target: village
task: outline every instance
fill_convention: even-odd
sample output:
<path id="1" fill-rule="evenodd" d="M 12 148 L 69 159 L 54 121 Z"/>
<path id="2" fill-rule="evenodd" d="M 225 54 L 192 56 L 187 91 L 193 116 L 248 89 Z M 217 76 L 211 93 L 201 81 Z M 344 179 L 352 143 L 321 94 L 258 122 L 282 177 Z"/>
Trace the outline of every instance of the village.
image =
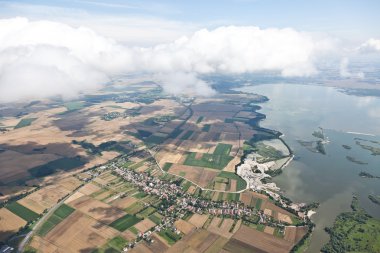
<path id="1" fill-rule="evenodd" d="M 176 220 L 182 218 L 190 213 L 206 214 L 216 216 L 230 217 L 236 219 L 242 219 L 249 223 L 266 224 L 271 226 L 280 228 L 280 231 L 284 232 L 285 225 L 290 225 L 280 221 L 277 221 L 263 211 L 244 205 L 244 203 L 236 201 L 213 201 L 200 197 L 196 197 L 183 191 L 179 185 L 171 181 L 165 181 L 153 176 L 151 176 L 147 173 L 139 173 L 133 170 L 121 166 L 125 160 L 121 158 L 121 162 L 113 162 L 107 166 L 103 166 L 103 169 L 112 169 L 113 173 L 123 178 L 124 180 L 133 184 L 146 194 L 158 196 L 159 199 L 163 200 L 158 210 L 164 217 L 161 224 L 157 225 L 150 230 L 144 233 L 140 233 L 134 242 L 130 242 L 124 249 L 125 252 L 130 248 L 134 248 L 139 241 L 143 240 L 149 243 L 153 242 L 150 236 L 153 231 L 160 231 L 165 229 L 169 229 L 180 236 L 180 232 L 174 224 Z"/>

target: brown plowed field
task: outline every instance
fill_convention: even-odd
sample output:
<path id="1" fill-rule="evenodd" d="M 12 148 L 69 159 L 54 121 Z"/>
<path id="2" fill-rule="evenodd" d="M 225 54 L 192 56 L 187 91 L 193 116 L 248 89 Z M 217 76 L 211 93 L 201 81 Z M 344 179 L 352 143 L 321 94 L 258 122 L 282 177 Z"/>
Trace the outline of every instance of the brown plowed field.
<path id="1" fill-rule="evenodd" d="M 127 214 L 119 209 L 118 209 L 100 201 L 91 198 L 87 196 L 83 196 L 69 203 L 68 204 L 74 208 L 79 210 L 97 220 L 104 223 L 108 224 L 121 217 Z"/>
<path id="2" fill-rule="evenodd" d="M 235 252 L 265 252 L 288 253 L 292 247 L 293 243 L 287 241 L 265 233 L 264 232 L 260 232 L 252 228 L 242 225 L 235 235 L 232 238 L 224 247 L 224 249 L 232 253 Z"/>

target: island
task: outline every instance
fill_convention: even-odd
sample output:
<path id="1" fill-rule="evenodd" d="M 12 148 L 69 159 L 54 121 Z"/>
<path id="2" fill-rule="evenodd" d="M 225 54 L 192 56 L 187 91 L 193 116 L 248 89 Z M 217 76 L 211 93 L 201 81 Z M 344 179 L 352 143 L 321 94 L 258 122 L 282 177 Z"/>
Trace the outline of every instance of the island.
<path id="1" fill-rule="evenodd" d="M 380 176 L 375 176 L 367 172 L 362 171 L 362 172 L 359 173 L 359 176 L 365 178 L 376 178 L 380 179 Z"/>
<path id="2" fill-rule="evenodd" d="M 325 245 L 323 247 L 321 251 L 325 253 L 352 252 L 360 252 L 375 253 L 380 252 L 380 220 L 374 218 L 367 214 L 359 205 L 358 198 L 354 195 L 351 206 L 352 211 L 343 213 L 338 216 L 335 221 L 333 227 L 324 229 L 330 236 L 329 242 Z"/>
<path id="3" fill-rule="evenodd" d="M 370 195 L 372 194 L 368 195 L 368 197 L 371 201 L 371 202 L 375 204 L 380 205 L 380 196 Z"/>

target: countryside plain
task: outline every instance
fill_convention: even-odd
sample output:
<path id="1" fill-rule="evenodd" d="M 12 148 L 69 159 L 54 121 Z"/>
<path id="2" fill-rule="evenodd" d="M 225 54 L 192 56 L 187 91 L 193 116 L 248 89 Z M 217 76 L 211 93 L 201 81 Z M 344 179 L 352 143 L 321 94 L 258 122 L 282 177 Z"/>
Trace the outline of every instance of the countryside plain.
<path id="1" fill-rule="evenodd" d="M 2 168 L 0 175 L 1 208 L 0 213 L 0 237 L 6 244 L 25 252 L 292 252 L 327 252 L 343 246 L 335 241 L 339 233 L 345 233 L 349 239 L 346 243 L 359 250 L 369 246 L 371 253 L 380 249 L 376 237 L 368 244 L 368 233 L 379 235 L 378 223 L 380 207 L 376 202 L 380 190 L 378 182 L 378 156 L 380 145 L 376 124 L 380 123 L 378 117 L 363 112 L 380 105 L 379 98 L 356 97 L 330 87 L 285 84 L 244 85 L 240 82 L 228 82 L 215 86 L 218 94 L 212 97 L 176 96 L 166 94 L 155 82 L 119 79 L 116 85 L 74 101 L 47 99 L 24 104 L 14 104 L 1 108 L 0 161 Z M 345 119 L 336 120 L 336 115 L 349 106 L 357 121 L 349 125 Z M 348 223 L 366 233 L 357 238 L 345 229 Z M 365 225 L 355 224 L 358 219 L 365 220 Z M 337 103 L 337 108 L 328 103 Z M 324 101 L 314 99 L 324 97 Z"/>

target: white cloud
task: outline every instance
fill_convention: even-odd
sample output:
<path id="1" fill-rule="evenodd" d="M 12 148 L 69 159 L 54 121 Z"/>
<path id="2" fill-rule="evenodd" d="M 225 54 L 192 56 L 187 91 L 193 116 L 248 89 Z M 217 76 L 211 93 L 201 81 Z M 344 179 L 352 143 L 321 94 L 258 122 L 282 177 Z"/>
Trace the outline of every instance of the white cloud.
<path id="1" fill-rule="evenodd" d="M 221 27 L 211 31 L 203 29 L 190 36 L 181 38 L 171 43 L 167 43 L 152 47 L 127 47 L 107 38 L 100 36 L 90 29 L 82 27 L 76 28 L 60 23 L 47 21 L 30 21 L 24 18 L 0 19 L 0 101 L 12 101 L 20 99 L 61 95 L 65 97 L 71 97 L 90 90 L 98 89 L 113 75 L 136 72 L 144 72 L 158 77 L 166 91 L 174 93 L 189 93 L 197 95 L 211 95 L 215 92 L 203 81 L 197 78 L 198 75 L 211 73 L 234 74 L 265 71 L 274 71 L 284 76 L 308 76 L 317 72 L 315 65 L 320 55 L 333 48 L 331 41 L 324 38 L 318 39 L 306 33 L 298 32 L 292 29 L 261 29 L 257 27 Z"/>
<path id="2" fill-rule="evenodd" d="M 152 46 L 161 43 L 168 43 L 182 36 L 190 34 L 200 28 L 195 24 L 166 19 L 154 16 L 138 15 L 110 15 L 106 13 L 93 13 L 83 9 L 37 4 L 16 3 L 10 2 L 0 3 L 0 8 L 3 12 L 2 16 L 7 17 L 13 17 L 14 14 L 27 17 L 31 20 L 39 20 L 41 16 L 48 20 L 69 25 L 75 27 L 85 26 L 103 36 L 112 38 L 125 45 L 134 46 Z M 137 3 L 132 5 L 122 4 L 117 8 L 117 4 L 89 1 L 93 5 L 114 6 L 114 8 L 133 9 L 153 9 L 160 12 L 164 9 L 168 12 L 169 6 L 162 7 L 158 4 L 153 3 L 148 6 L 142 6 Z"/>
<path id="3" fill-rule="evenodd" d="M 380 52 L 380 39 L 377 39 L 371 38 L 361 45 L 359 49 L 365 52 L 371 52 L 375 51 L 376 52 Z"/>
<path id="4" fill-rule="evenodd" d="M 363 72 L 358 72 L 354 73 L 350 71 L 349 70 L 348 65 L 349 67 L 349 59 L 346 57 L 345 57 L 341 60 L 340 67 L 340 76 L 344 78 L 354 78 L 363 79 L 365 75 L 364 74 Z"/>
<path id="5" fill-rule="evenodd" d="M 257 27 L 243 27 L 229 26 L 227 27 L 221 27 L 210 31 L 206 29 L 201 30 L 195 33 L 190 37 L 183 37 L 172 43 L 158 46 L 144 51 L 144 55 L 150 59 L 150 67 L 154 70 L 178 71 L 178 70 L 201 73 L 241 73 L 263 71 L 278 71 L 284 76 L 308 76 L 316 73 L 317 71 L 314 65 L 319 53 L 332 49 L 332 42 L 326 39 L 320 40 L 315 40 L 308 34 L 298 32 L 292 29 L 261 29 Z"/>
<path id="6" fill-rule="evenodd" d="M 216 92 L 211 88 L 210 88 L 208 84 L 202 80 L 199 79 L 194 73 L 174 72 L 169 73 L 156 75 L 155 78 L 161 83 L 162 87 L 166 92 L 171 93 L 175 95 L 183 94 L 187 94 L 191 96 L 204 96 L 206 97 L 214 95 Z"/>
<path id="7" fill-rule="evenodd" d="M 63 24 L 45 21 L 31 22 L 23 18 L 0 20 L 0 101 L 8 102 L 20 99 L 31 99 L 41 97 L 47 97 L 59 95 L 69 98 L 78 95 L 79 93 L 100 88 L 105 82 L 109 81 L 109 76 L 121 73 L 126 69 L 133 70 L 132 54 L 130 50 L 117 44 L 113 41 L 97 35 L 91 30 L 84 28 L 73 28 Z"/>

